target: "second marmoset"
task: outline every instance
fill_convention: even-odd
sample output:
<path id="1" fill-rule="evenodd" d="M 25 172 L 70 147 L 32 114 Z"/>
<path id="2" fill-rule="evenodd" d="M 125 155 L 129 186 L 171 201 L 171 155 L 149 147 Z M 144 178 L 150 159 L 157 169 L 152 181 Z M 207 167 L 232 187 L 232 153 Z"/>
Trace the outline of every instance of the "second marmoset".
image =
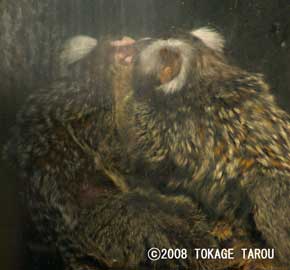
<path id="1" fill-rule="evenodd" d="M 170 192 L 189 195 L 200 203 L 205 212 L 212 218 L 225 218 L 239 225 L 261 233 L 261 237 L 270 246 L 274 247 L 281 260 L 289 263 L 290 247 L 290 136 L 290 116 L 278 106 L 270 92 L 269 87 L 261 74 L 250 73 L 228 63 L 223 53 L 224 40 L 222 36 L 206 27 L 190 32 L 148 40 L 146 44 L 135 57 L 132 66 L 132 72 L 116 86 L 116 92 L 122 93 L 123 88 L 132 90 L 120 103 L 120 132 L 127 141 L 127 150 L 139 172 L 144 167 L 143 174 L 152 175 L 152 185 L 166 193 Z"/>

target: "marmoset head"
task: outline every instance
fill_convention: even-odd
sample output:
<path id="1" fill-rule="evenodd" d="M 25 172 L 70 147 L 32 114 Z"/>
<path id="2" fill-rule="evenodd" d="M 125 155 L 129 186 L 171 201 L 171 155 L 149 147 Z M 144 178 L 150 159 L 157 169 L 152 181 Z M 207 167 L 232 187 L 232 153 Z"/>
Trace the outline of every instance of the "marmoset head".
<path id="1" fill-rule="evenodd" d="M 148 91 L 155 91 L 160 94 L 165 95 L 170 95 L 175 94 L 181 91 L 185 88 L 190 88 L 195 86 L 200 80 L 204 80 L 210 76 L 219 76 L 220 70 L 225 63 L 223 56 L 223 51 L 225 42 L 223 37 L 219 33 L 209 28 L 205 27 L 179 34 L 171 35 L 167 38 L 155 39 L 147 40 L 147 43 L 136 56 L 134 60 L 134 88 L 138 95 L 146 95 Z"/>

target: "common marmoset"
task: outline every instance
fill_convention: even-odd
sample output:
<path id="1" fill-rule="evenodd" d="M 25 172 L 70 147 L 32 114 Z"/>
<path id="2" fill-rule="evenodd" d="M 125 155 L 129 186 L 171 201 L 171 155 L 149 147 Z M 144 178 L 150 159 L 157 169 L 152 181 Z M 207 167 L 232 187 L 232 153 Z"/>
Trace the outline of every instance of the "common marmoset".
<path id="1" fill-rule="evenodd" d="M 16 151 L 17 162 L 21 165 L 24 179 L 27 183 L 27 197 L 35 224 L 60 250 L 69 267 L 79 269 L 102 266 L 111 267 L 115 265 L 125 267 L 149 263 L 145 253 L 151 246 L 188 248 L 218 246 L 215 238 L 210 234 L 211 222 L 223 218 L 239 226 L 252 227 L 252 221 L 270 246 L 274 246 L 282 261 L 288 262 L 289 248 L 289 197 L 290 191 L 288 175 L 289 158 L 288 117 L 275 103 L 262 76 L 258 74 L 251 74 L 227 63 L 222 51 L 224 40 L 218 33 L 206 28 L 160 38 L 148 38 L 129 44 L 123 48 L 87 37 L 79 36 L 67 42 L 61 55 L 61 64 L 66 77 L 31 96 L 20 114 L 15 135 L 8 148 Z M 197 261 L 191 260 L 161 261 L 165 264 L 196 268 L 227 269 L 227 265 L 207 266 L 208 262 Z"/>
<path id="2" fill-rule="evenodd" d="M 190 251 L 196 247 L 219 247 L 216 238 L 211 234 L 212 226 L 197 205 L 189 196 L 177 195 L 164 195 L 148 185 L 138 187 L 130 184 L 135 178 L 137 182 L 146 182 L 147 176 L 135 175 L 127 153 L 127 145 L 123 143 L 119 133 L 119 101 L 131 91 L 124 88 L 123 94 L 114 90 L 118 82 L 122 84 L 131 70 L 130 61 L 122 65 L 123 57 L 119 57 L 115 47 L 105 40 L 97 42 L 91 38 L 79 36 L 70 40 L 65 44 L 60 57 L 65 77 L 45 88 L 39 90 L 30 96 L 19 115 L 13 137 L 6 148 L 6 154 L 13 157 L 20 168 L 20 176 L 26 187 L 25 194 L 32 220 L 40 233 L 44 243 L 55 245 L 64 259 L 67 269 L 105 269 L 113 267 L 126 268 L 141 266 L 179 266 L 184 268 L 203 269 L 207 267 L 214 269 L 226 269 L 232 262 L 215 262 L 197 260 L 188 253 L 188 259 L 150 261 L 146 253 L 151 247 L 166 248 L 182 248 Z M 127 48 L 126 54 L 138 50 L 144 45 L 144 41 L 133 48 Z"/>
<path id="3" fill-rule="evenodd" d="M 210 217 L 219 219 L 223 217 L 240 226 L 255 228 L 268 245 L 274 247 L 281 260 L 289 264 L 290 250 L 290 116 L 277 105 L 262 75 L 247 72 L 229 63 L 223 53 L 224 39 L 219 33 L 206 28 L 202 28 L 190 32 L 155 39 L 147 40 L 147 44 L 134 58 L 132 76 L 128 80 L 133 92 L 125 98 L 122 112 L 124 121 L 123 122 L 124 138 L 128 138 L 128 150 L 138 169 L 152 172 L 155 185 L 164 192 L 187 194 L 199 202 Z M 158 176 L 167 175 L 157 180 Z"/>

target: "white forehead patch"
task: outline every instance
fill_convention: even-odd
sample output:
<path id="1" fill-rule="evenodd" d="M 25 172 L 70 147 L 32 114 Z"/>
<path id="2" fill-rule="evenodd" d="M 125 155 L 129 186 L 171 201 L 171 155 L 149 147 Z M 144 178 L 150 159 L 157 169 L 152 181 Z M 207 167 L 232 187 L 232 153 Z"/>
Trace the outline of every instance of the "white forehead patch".
<path id="1" fill-rule="evenodd" d="M 160 49 L 166 49 L 171 50 L 179 54 L 181 58 L 181 68 L 177 76 L 172 80 L 158 87 L 158 90 L 162 90 L 165 94 L 173 93 L 182 89 L 186 82 L 189 75 L 190 69 L 190 64 L 193 56 L 192 47 L 188 44 L 182 41 L 175 39 L 170 39 L 166 40 L 158 40 L 154 42 L 142 51 L 140 55 L 140 60 L 141 72 L 145 75 L 153 75 L 160 72 L 161 68 Z"/>
<path id="2" fill-rule="evenodd" d="M 221 34 L 210 28 L 206 27 L 202 27 L 202 28 L 197 29 L 190 32 L 192 35 L 198 38 L 208 47 L 219 52 L 223 52 L 224 47 L 225 43 L 225 40 Z"/>
<path id="3" fill-rule="evenodd" d="M 72 64 L 80 60 L 89 54 L 97 45 L 97 40 L 91 37 L 82 35 L 78 35 L 78 36 L 73 37 L 66 41 L 62 49 L 60 56 L 60 60 L 63 66 L 67 66 Z"/>

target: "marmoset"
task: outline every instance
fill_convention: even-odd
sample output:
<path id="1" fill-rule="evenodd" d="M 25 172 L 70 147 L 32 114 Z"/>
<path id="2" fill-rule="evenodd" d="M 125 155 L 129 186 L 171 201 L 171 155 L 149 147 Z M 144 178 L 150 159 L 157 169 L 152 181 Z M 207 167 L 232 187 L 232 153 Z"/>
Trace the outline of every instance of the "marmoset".
<path id="1" fill-rule="evenodd" d="M 152 247 L 178 247 L 190 250 L 196 247 L 218 247 L 219 243 L 211 233 L 214 221 L 224 219 L 241 227 L 250 228 L 260 232 L 269 245 L 275 247 L 281 259 L 287 263 L 289 251 L 289 181 L 287 177 L 288 116 L 275 104 L 262 75 L 249 73 L 227 63 L 223 53 L 224 39 L 217 33 L 207 28 L 201 28 L 188 33 L 184 32 L 160 38 L 146 38 L 136 42 L 127 40 L 127 46 L 119 46 L 117 42 L 100 41 L 84 36 L 74 37 L 66 43 L 60 57 L 65 77 L 31 96 L 19 115 L 14 137 L 7 148 L 9 152 L 15 152 L 16 161 L 21 167 L 22 177 L 27 183 L 27 199 L 34 223 L 47 239 L 59 248 L 68 268 L 77 269 L 105 267 L 131 267 L 151 264 L 145 252 Z M 208 267 L 212 269 L 228 269 L 234 262 L 215 262 L 215 267 L 207 261 L 189 260 L 159 261 L 157 265 L 176 266 L 197 269 Z"/>
<path id="2" fill-rule="evenodd" d="M 171 192 L 179 194 L 187 194 L 199 202 L 203 210 L 213 219 L 225 218 L 242 227 L 253 229 L 267 245 L 275 248 L 276 254 L 284 262 L 289 264 L 290 248 L 290 119 L 288 114 L 277 105 L 262 75 L 248 72 L 228 62 L 223 52 L 224 40 L 219 33 L 207 28 L 201 28 L 190 32 L 147 40 L 147 45 L 134 56 L 132 63 L 132 73 L 127 80 L 127 84 L 133 90 L 124 99 L 120 129 L 124 131 L 123 138 L 129 138 L 127 150 L 138 170 L 154 176 L 152 184 L 167 194 Z"/>
<path id="3" fill-rule="evenodd" d="M 235 262 L 196 260 L 190 253 L 194 247 L 202 248 L 218 247 L 218 241 L 211 232 L 213 228 L 197 205 L 189 196 L 177 195 L 164 195 L 148 185 L 139 187 L 130 184 L 136 177 L 136 182 L 144 181 L 149 177 L 135 174 L 127 154 L 128 152 L 119 134 L 119 107 L 118 100 L 127 95 L 131 89 L 124 89 L 123 94 L 115 91 L 116 83 L 124 83 L 123 79 L 131 72 L 130 63 L 121 55 L 132 53 L 144 46 L 144 40 L 133 48 L 129 47 L 123 52 L 108 40 L 98 41 L 88 37 L 78 36 L 70 40 L 65 44 L 60 56 L 64 77 L 48 87 L 38 90 L 30 96 L 19 114 L 13 136 L 7 146 L 5 154 L 14 159 L 20 171 L 20 179 L 26 183 L 25 197 L 33 223 L 39 231 L 44 244 L 52 244 L 57 248 L 63 259 L 67 269 L 83 269 L 132 268 L 140 266 L 170 267 L 179 266 L 183 268 L 202 269 L 209 267 L 213 269 L 226 269 Z M 187 259 L 181 257 L 174 260 L 149 261 L 147 250 L 154 247 L 161 248 L 180 248 L 189 250 Z"/>

